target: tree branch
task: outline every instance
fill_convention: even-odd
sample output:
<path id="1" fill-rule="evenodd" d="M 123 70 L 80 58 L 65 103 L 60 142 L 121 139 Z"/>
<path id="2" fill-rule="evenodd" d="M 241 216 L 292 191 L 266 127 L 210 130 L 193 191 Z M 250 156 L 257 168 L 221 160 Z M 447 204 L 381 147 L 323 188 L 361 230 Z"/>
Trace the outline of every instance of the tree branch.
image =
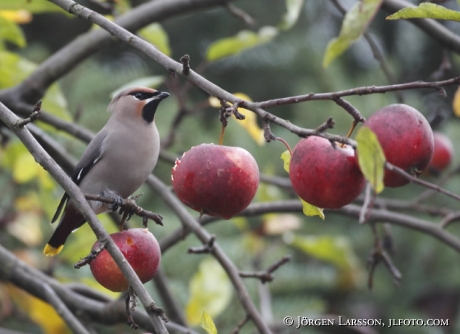
<path id="1" fill-rule="evenodd" d="M 48 301 L 42 284 L 46 284 L 52 288 L 72 312 L 81 314 L 85 319 L 107 325 L 112 325 L 126 322 L 126 317 L 124 303 L 119 300 L 109 300 L 104 296 L 105 303 L 100 301 L 101 297 L 93 298 L 86 296 L 100 296 L 98 292 L 85 286 L 86 291 L 83 295 L 77 288 L 74 292 L 70 286 L 62 284 L 49 276 L 25 263 L 19 259 L 1 245 L 0 246 L 0 280 L 7 281 L 24 290 L 30 294 L 44 301 Z M 134 320 L 143 328 L 149 331 L 155 331 L 150 318 L 144 313 L 137 311 L 133 313 Z M 165 325 L 170 330 L 186 334 L 198 334 L 191 329 L 170 322 Z"/>
<path id="2" fill-rule="evenodd" d="M 29 103 L 33 103 L 42 97 L 49 86 L 70 71 L 84 60 L 102 48 L 114 42 L 112 35 L 103 30 L 92 30 L 87 33 L 80 36 L 57 52 L 52 55 L 37 68 L 37 70 L 19 85 L 13 88 L 5 90 L 0 92 L 0 101 L 7 105 L 10 109 L 15 110 L 13 104 L 22 100 Z M 153 22 L 159 22 L 177 15 L 208 8 L 224 5 L 234 0 L 165 0 L 161 1 L 150 1 L 138 6 L 116 19 L 114 24 L 121 26 L 130 31 L 136 31 Z M 77 8 L 73 8 L 76 3 L 72 1 L 58 0 L 51 1 L 67 11 L 72 8 L 74 13 Z M 91 11 L 92 15 L 100 15 L 95 12 Z"/>

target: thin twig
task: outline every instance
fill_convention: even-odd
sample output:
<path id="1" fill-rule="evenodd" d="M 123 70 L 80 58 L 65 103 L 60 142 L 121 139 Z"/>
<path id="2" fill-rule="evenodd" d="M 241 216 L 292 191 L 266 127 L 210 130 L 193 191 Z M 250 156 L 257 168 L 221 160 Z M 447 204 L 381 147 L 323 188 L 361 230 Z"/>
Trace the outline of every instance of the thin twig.
<path id="1" fill-rule="evenodd" d="M 328 93 L 309 93 L 309 94 L 269 100 L 257 103 L 257 108 L 269 108 L 282 105 L 292 104 L 309 101 L 326 100 L 335 100 L 342 97 L 356 95 L 360 96 L 374 94 L 379 94 L 396 91 L 418 89 L 435 89 L 439 91 L 443 86 L 460 85 L 460 76 L 458 76 L 447 80 L 432 82 L 417 81 L 408 83 L 379 86 L 367 86 L 354 88 L 346 90 Z M 245 109 L 249 107 L 249 105 L 244 105 Z"/>
<path id="2" fill-rule="evenodd" d="M 211 236 L 207 242 L 202 246 L 196 247 L 191 247 L 188 249 L 188 253 L 195 254 L 201 254 L 212 253 L 214 249 L 214 244 L 216 237 L 215 235 L 211 235 Z"/>
<path id="3" fill-rule="evenodd" d="M 229 334 L 238 334 L 242 328 L 250 319 L 250 318 L 247 314 L 237 325 L 236 327 L 229 332 Z"/>
<path id="4" fill-rule="evenodd" d="M 335 122 L 332 117 L 329 117 L 325 122 L 316 128 L 316 131 L 319 133 L 326 131 L 328 129 L 332 129 L 334 127 L 335 123 Z"/>
<path id="5" fill-rule="evenodd" d="M 99 242 L 99 247 L 95 249 L 91 250 L 90 254 L 85 257 L 77 262 L 74 266 L 75 269 L 79 269 L 84 266 L 91 263 L 102 251 L 106 248 L 107 242 Z"/>
<path id="6" fill-rule="evenodd" d="M 428 182 L 411 175 L 402 169 L 387 162 L 385 164 L 385 168 L 388 170 L 392 171 L 402 176 L 411 182 L 421 185 L 427 188 L 435 190 L 440 193 L 444 194 L 459 201 L 460 201 L 460 195 L 451 192 L 437 185 Z"/>
<path id="7" fill-rule="evenodd" d="M 272 274 L 277 269 L 291 260 L 291 255 L 287 255 L 270 266 L 265 270 L 251 273 L 249 272 L 241 272 L 239 273 L 241 277 L 248 278 L 259 278 L 262 283 L 271 282 L 274 278 Z"/>
<path id="8" fill-rule="evenodd" d="M 18 120 L 15 124 L 16 127 L 20 128 L 38 119 L 41 115 L 41 108 L 42 102 L 40 99 L 35 105 L 32 112 L 29 117 L 26 118 L 21 120 Z"/>
<path id="9" fill-rule="evenodd" d="M 255 25 L 254 19 L 247 13 L 239 8 L 229 3 L 229 4 L 226 5 L 227 10 L 234 16 L 240 19 L 246 23 L 250 28 L 254 27 Z"/>

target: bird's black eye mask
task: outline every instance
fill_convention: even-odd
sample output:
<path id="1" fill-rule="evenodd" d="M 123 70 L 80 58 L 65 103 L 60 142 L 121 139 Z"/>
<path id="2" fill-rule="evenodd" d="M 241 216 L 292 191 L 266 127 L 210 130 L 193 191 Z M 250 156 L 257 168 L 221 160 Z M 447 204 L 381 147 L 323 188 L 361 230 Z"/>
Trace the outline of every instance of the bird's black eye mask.
<path id="1" fill-rule="evenodd" d="M 130 95 L 139 100 L 145 100 L 152 99 L 142 107 L 142 116 L 144 120 L 148 123 L 153 122 L 156 111 L 159 104 L 163 99 L 167 98 L 171 94 L 164 92 L 159 91 L 151 92 L 139 92 L 134 92 Z"/>
<path id="2" fill-rule="evenodd" d="M 158 91 L 152 92 L 142 92 L 136 91 L 138 92 L 133 92 L 129 95 L 132 95 L 135 99 L 140 100 L 145 100 L 150 98 L 161 94 L 162 93 Z"/>

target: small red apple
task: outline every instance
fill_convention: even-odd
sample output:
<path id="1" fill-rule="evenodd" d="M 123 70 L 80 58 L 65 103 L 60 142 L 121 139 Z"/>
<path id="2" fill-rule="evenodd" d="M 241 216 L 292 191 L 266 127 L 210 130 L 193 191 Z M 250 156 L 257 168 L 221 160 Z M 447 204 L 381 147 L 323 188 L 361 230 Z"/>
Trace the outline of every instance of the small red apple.
<path id="1" fill-rule="evenodd" d="M 434 142 L 434 151 L 433 156 L 428 166 L 428 171 L 434 174 L 438 174 L 446 168 L 451 163 L 454 153 L 454 148 L 452 143 L 450 139 L 445 135 L 439 132 L 433 132 Z"/>
<path id="2" fill-rule="evenodd" d="M 393 104 L 380 109 L 368 118 L 364 125 L 370 128 L 376 135 L 382 147 L 387 161 L 413 175 L 418 176 L 428 165 L 432 157 L 434 148 L 433 134 L 429 124 L 423 115 L 417 110 L 407 105 L 401 104 Z M 397 173 L 386 170 L 384 178 L 384 185 L 390 187 L 398 187 L 406 184 L 410 181 Z"/>
<path id="3" fill-rule="evenodd" d="M 300 141 L 295 147 L 293 151 L 290 163 L 289 175 L 293 187 L 298 196 L 305 201 L 320 208 L 324 208 L 337 209 L 352 202 L 360 194 L 364 187 L 366 182 L 358 166 L 354 150 L 349 146 L 340 147 L 338 143 L 335 148 L 331 144 L 328 140 L 317 136 L 311 136 Z"/>
<path id="4" fill-rule="evenodd" d="M 172 169 L 172 185 L 179 199 L 186 205 L 200 213 L 222 218 L 229 219 L 243 210 L 248 206 L 254 197 L 259 183 L 259 171 L 256 161 L 249 152 L 241 148 L 210 144 L 202 144 L 192 148 L 184 154 L 180 160 L 178 159 Z"/>
<path id="5" fill-rule="evenodd" d="M 111 234 L 111 237 L 134 270 L 138 276 L 142 283 L 144 283 L 152 279 L 156 273 L 159 267 L 161 259 L 161 251 L 158 243 L 155 237 L 147 229 L 134 228 Z M 94 277 L 101 285 L 110 290 L 116 292 L 126 291 L 129 284 L 113 259 L 105 248 L 95 259 L 90 262 L 90 268 Z M 99 247 L 98 240 L 92 247 L 93 250 Z"/>

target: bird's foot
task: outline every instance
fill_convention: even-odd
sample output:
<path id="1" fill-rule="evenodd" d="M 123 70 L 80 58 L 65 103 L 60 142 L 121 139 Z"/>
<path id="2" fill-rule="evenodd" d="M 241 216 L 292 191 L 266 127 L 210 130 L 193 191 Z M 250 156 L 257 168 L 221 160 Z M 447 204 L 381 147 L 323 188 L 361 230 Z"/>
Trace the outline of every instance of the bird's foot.
<path id="1" fill-rule="evenodd" d="M 115 195 L 116 196 L 111 196 L 111 197 L 114 201 L 109 207 L 110 210 L 116 212 L 119 208 L 121 206 L 125 203 L 123 198 L 121 196 Z"/>

